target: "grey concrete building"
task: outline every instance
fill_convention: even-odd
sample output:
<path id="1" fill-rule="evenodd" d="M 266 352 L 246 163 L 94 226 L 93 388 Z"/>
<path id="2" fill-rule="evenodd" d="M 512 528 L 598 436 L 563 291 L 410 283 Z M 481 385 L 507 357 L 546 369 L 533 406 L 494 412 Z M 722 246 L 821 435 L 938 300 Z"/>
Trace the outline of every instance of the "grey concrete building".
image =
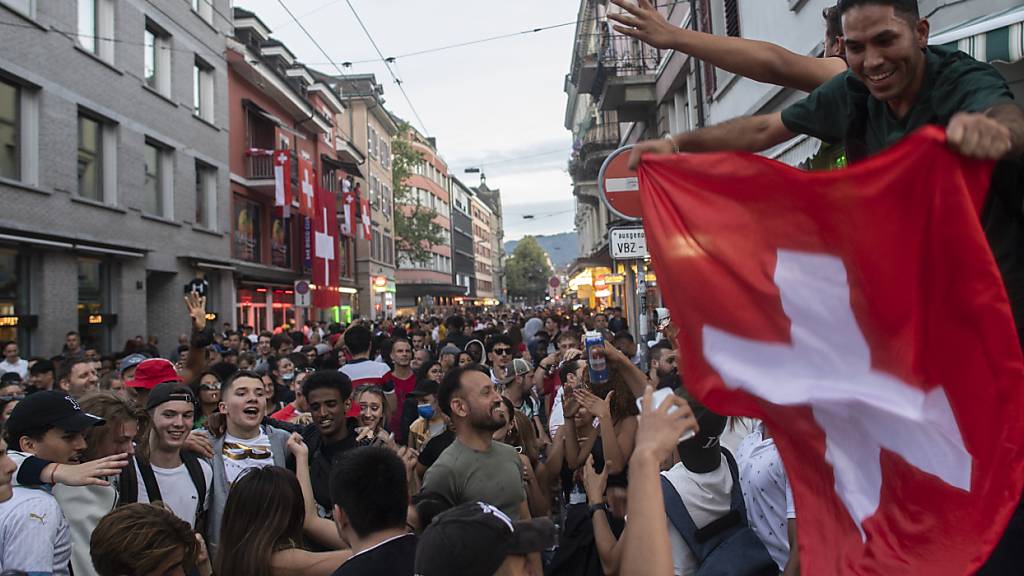
<path id="1" fill-rule="evenodd" d="M 463 288 L 465 296 L 476 297 L 476 280 L 474 246 L 473 229 L 473 222 L 471 214 L 472 190 L 457 178 L 452 176 L 451 209 L 452 243 L 453 255 L 452 272 L 454 284 Z"/>
<path id="2" fill-rule="evenodd" d="M 129 0 L 85 0 L 58 2 L 35 0 L 0 0 L 0 200 L 5 208 L 0 215 L 0 339 L 17 338 L 24 355 L 57 355 L 68 331 L 79 330 L 85 343 L 107 353 L 121 350 L 128 338 L 157 336 L 162 354 L 171 354 L 189 325 L 182 298 L 184 284 L 200 275 L 210 283 L 209 309 L 227 318 L 233 310 L 229 241 L 227 95 L 224 36 L 231 33 L 230 0 L 157 1 Z"/>

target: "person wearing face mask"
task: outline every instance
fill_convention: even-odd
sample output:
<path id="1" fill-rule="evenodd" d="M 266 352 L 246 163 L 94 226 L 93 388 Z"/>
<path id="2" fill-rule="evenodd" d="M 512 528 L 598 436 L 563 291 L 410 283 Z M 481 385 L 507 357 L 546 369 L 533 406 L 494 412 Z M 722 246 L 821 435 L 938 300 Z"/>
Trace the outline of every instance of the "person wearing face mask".
<path id="1" fill-rule="evenodd" d="M 271 404 L 273 409 L 268 412 L 276 412 L 295 400 L 295 395 L 291 388 L 296 372 L 296 367 L 294 361 L 287 356 L 280 356 L 282 357 L 272 358 L 270 364 L 273 368 L 270 373 L 273 384 Z"/>
<path id="2" fill-rule="evenodd" d="M 421 380 L 409 396 L 415 399 L 418 418 L 409 426 L 408 446 L 415 450 L 420 450 L 431 439 L 438 436 L 447 429 L 447 420 L 437 405 L 437 395 L 439 388 L 439 384 L 432 380 Z"/>

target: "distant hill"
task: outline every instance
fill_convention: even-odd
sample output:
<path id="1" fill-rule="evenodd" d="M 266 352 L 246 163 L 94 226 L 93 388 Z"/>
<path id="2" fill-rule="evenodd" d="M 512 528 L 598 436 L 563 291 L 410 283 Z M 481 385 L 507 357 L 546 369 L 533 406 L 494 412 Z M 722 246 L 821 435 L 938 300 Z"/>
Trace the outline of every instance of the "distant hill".
<path id="1" fill-rule="evenodd" d="M 552 262 L 556 268 L 565 268 L 577 258 L 577 236 L 575 232 L 567 232 L 553 235 L 539 235 L 535 237 L 540 245 L 550 257 Z M 511 255 L 513 252 L 518 242 L 517 240 L 506 241 L 504 247 L 506 254 Z"/>

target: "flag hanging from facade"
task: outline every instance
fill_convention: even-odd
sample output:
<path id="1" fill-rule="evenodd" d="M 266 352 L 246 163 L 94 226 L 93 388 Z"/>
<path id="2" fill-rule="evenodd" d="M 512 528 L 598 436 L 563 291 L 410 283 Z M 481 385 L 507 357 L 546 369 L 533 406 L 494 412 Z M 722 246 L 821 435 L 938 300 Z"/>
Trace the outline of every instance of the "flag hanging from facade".
<path id="1" fill-rule="evenodd" d="M 355 195 L 360 207 L 360 220 L 363 236 L 366 241 L 371 241 L 372 237 L 372 229 L 370 208 L 369 199 L 362 193 L 360 184 L 356 182 L 355 191 Z"/>
<path id="2" fill-rule="evenodd" d="M 314 234 L 313 283 L 316 287 L 312 294 L 312 304 L 319 308 L 326 308 L 340 305 L 339 281 L 340 277 L 338 242 L 338 224 L 336 198 L 334 194 L 315 185 L 316 211 L 314 218 Z"/>
<path id="3" fill-rule="evenodd" d="M 315 193 L 316 185 L 315 168 L 312 162 L 300 155 L 298 160 L 299 182 L 300 189 L 299 198 L 299 213 L 312 219 L 315 215 L 316 209 L 316 200 Z"/>
<path id="4" fill-rule="evenodd" d="M 353 228 L 355 205 L 355 195 L 351 189 L 352 181 L 345 177 L 341 182 L 343 211 L 342 228 L 342 234 L 347 237 L 351 237 L 354 235 Z"/>
<path id="5" fill-rule="evenodd" d="M 646 235 L 662 291 L 677 327 L 687 389 L 716 412 L 762 418 L 780 449 L 795 497 L 802 567 L 807 574 L 897 574 L 966 575 L 980 566 L 1000 538 L 1024 486 L 1024 363 L 1002 280 L 979 223 L 977 207 L 989 184 L 993 164 L 965 159 L 946 148 L 944 131 L 929 127 L 879 155 L 843 171 L 811 174 L 756 155 L 733 153 L 644 157 L 639 170 Z"/>
<path id="6" fill-rule="evenodd" d="M 284 215 L 287 216 L 287 212 L 292 202 L 291 186 L 290 163 L 290 154 L 288 150 L 274 150 L 273 155 L 274 176 L 275 184 L 275 206 L 284 207 Z"/>

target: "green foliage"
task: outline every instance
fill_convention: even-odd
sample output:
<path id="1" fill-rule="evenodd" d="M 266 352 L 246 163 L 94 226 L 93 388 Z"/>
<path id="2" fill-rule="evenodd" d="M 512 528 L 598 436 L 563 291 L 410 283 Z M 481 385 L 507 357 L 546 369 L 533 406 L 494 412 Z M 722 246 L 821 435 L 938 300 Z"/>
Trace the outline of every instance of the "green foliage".
<path id="1" fill-rule="evenodd" d="M 424 161 L 422 156 L 412 145 L 409 139 L 410 125 L 404 121 L 398 121 L 399 129 L 398 135 L 392 140 L 392 170 L 393 192 L 395 207 L 395 241 L 396 249 L 410 263 L 422 265 L 429 263 L 432 257 L 430 248 L 445 243 L 445 229 L 433 221 L 438 215 L 437 211 L 422 205 L 407 182 L 417 165 Z"/>
<path id="2" fill-rule="evenodd" d="M 543 301 L 546 291 L 549 278 L 554 274 L 548 262 L 547 255 L 533 236 L 527 236 L 518 242 L 513 253 L 506 261 L 505 273 L 509 298 L 524 298 L 530 303 L 538 303 Z"/>

